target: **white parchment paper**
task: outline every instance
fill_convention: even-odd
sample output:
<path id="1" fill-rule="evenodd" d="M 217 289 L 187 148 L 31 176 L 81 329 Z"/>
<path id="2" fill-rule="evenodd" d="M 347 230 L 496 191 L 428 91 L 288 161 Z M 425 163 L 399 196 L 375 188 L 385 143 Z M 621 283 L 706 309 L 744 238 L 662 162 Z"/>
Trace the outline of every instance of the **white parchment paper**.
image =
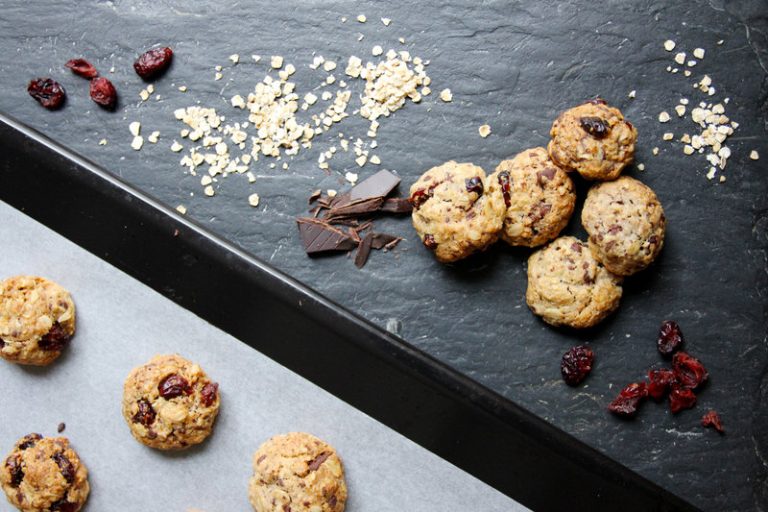
<path id="1" fill-rule="evenodd" d="M 61 421 L 66 423 L 65 431 L 90 471 L 91 494 L 85 512 L 119 511 L 123 512 L 184 511 L 193 508 L 209 512 L 251 511 L 246 494 L 252 455 L 259 444 L 273 435 L 293 431 L 307 431 L 336 446 L 345 466 L 349 495 L 347 512 L 382 511 L 524 511 L 524 507 L 281 366 L 9 206 L 0 201 L 0 278 L 18 274 L 33 274 L 51 278 L 71 291 L 77 307 L 77 334 L 61 358 L 48 368 L 26 368 L 0 360 L 0 453 L 4 458 L 17 438 L 34 431 L 51 437 Z M 199 363 L 220 386 L 222 405 L 213 436 L 204 444 L 181 453 L 165 454 L 142 446 L 132 438 L 121 414 L 122 383 L 130 370 L 155 354 L 175 352 Z M 14 510 L 0 496 L 0 510 Z"/>

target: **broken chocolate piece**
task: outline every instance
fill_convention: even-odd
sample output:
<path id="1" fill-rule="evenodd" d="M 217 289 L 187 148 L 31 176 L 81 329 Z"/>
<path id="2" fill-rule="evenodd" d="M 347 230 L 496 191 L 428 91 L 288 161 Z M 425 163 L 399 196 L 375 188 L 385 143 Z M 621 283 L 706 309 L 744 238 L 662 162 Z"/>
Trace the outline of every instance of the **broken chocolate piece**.
<path id="1" fill-rule="evenodd" d="M 400 178 L 386 170 L 382 170 L 353 187 L 349 192 L 349 197 L 350 201 L 354 201 L 378 197 L 385 197 L 390 194 L 393 189 L 401 182 Z"/>
<path id="2" fill-rule="evenodd" d="M 297 219 L 297 223 L 304 247 L 307 254 L 312 254 L 330 251 L 347 251 L 352 249 L 357 245 L 350 235 L 332 226 L 323 220 L 303 217 Z"/>
<path id="3" fill-rule="evenodd" d="M 411 213 L 413 208 L 411 204 L 408 199 L 404 198 L 390 198 L 385 200 L 381 206 L 380 210 L 384 212 L 395 213 Z"/>
<path id="4" fill-rule="evenodd" d="M 350 202 L 345 202 L 332 206 L 325 218 L 330 221 L 341 218 L 361 216 L 378 211 L 384 202 L 384 197 L 371 197 L 373 198 L 361 199 Z"/>
<path id="5" fill-rule="evenodd" d="M 369 232 L 363 239 L 359 246 L 354 262 L 358 268 L 362 268 L 368 260 L 371 250 L 374 237 L 373 233 Z"/>
<path id="6" fill-rule="evenodd" d="M 392 247 L 402 239 L 396 236 L 382 233 L 373 233 L 372 247 L 373 249 L 380 250 L 384 248 L 392 248 L 388 245 L 393 244 Z"/>
<path id="7" fill-rule="evenodd" d="M 543 187 L 547 182 L 552 181 L 557 171 L 553 168 L 549 167 L 545 169 L 537 172 L 537 181 L 539 185 Z"/>

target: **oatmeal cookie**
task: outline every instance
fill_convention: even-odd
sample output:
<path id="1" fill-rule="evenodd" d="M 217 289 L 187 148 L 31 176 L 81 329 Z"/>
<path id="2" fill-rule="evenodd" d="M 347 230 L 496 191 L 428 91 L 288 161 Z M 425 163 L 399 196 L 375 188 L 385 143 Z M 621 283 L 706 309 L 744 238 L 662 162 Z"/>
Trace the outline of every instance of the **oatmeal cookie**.
<path id="1" fill-rule="evenodd" d="M 536 247 L 554 239 L 567 224 L 573 212 L 576 199 L 573 183 L 567 173 L 558 167 L 551 161 L 545 148 L 540 147 L 523 151 L 511 159 L 502 161 L 488 180 L 488 194 L 502 194 L 506 209 L 501 237 L 509 244 L 515 246 Z"/>
<path id="2" fill-rule="evenodd" d="M 560 114 L 553 124 L 550 134 L 551 138 L 548 148 L 551 159 L 565 170 L 576 170 L 584 178 L 590 180 L 612 180 L 617 178 L 625 166 L 633 160 L 637 136 L 637 132 L 633 125 L 625 119 L 619 110 L 606 104 L 604 100 L 596 99 L 570 109 Z"/>
<path id="3" fill-rule="evenodd" d="M 484 250 L 498 239 L 502 226 L 505 208 L 501 194 L 486 194 L 486 175 L 482 169 L 469 163 L 458 163 L 450 161 L 424 173 L 410 188 L 410 201 L 413 207 L 412 218 L 414 227 L 423 243 L 435 256 L 440 262 L 452 262 L 465 258 L 475 252 Z"/>
<path id="4" fill-rule="evenodd" d="M 259 447 L 253 458 L 254 474 L 250 480 L 249 491 L 249 498 L 255 512 L 283 512 L 287 510 L 294 512 L 342 512 L 345 508 L 347 491 L 342 464 L 333 447 L 312 435 L 304 433 L 289 433 L 271 438 Z"/>
<path id="5" fill-rule="evenodd" d="M 49 364 L 59 357 L 63 349 L 75 333 L 75 306 L 69 293 L 59 285 L 42 277 L 30 276 L 15 276 L 0 282 L 0 357 L 13 362 L 30 365 L 43 366 Z"/>
<path id="6" fill-rule="evenodd" d="M 663 209 L 653 190 L 639 181 L 628 176 L 624 176 L 615 181 L 593 185 L 588 194 L 582 212 L 582 223 L 589 236 L 589 246 L 595 258 L 599 261 L 611 272 L 618 275 L 629 276 L 649 266 L 661 251 L 664 243 L 666 221 Z"/>
<path id="7" fill-rule="evenodd" d="M 220 404 L 218 384 L 212 382 L 201 367 L 176 354 L 155 356 L 148 363 L 132 370 L 125 382 L 122 406 L 123 415 L 134 437 L 140 442 L 150 447 L 162 450 L 179 450 L 202 442 L 211 434 Z"/>
<path id="8" fill-rule="evenodd" d="M 622 293 L 621 278 L 610 273 L 592 256 L 587 244 L 573 237 L 565 236 L 557 239 L 531 255 L 528 261 L 528 285 L 526 293 L 526 301 L 532 311 L 550 325 L 583 328 L 594 326 L 618 308 Z"/>
<path id="9" fill-rule="evenodd" d="M 87 469 L 69 443 L 68 439 L 63 437 L 46 438 L 34 433 L 21 438 L 7 457 L 0 471 L 0 483 L 10 503 L 22 512 L 78 512 L 87 500 L 90 491 Z"/>

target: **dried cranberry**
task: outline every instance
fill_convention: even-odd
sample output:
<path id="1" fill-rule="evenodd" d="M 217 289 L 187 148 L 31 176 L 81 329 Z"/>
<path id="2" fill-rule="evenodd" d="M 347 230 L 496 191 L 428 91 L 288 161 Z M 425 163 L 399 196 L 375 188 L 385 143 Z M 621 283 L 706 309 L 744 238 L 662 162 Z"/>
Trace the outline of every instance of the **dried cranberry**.
<path id="1" fill-rule="evenodd" d="M 632 383 L 626 386 L 613 401 L 609 404 L 608 409 L 610 412 L 623 417 L 631 417 L 635 415 L 639 404 L 648 394 L 647 387 L 642 381 L 638 383 Z"/>
<path id="2" fill-rule="evenodd" d="M 657 341 L 657 346 L 660 353 L 666 356 L 668 356 L 680 348 L 684 341 L 683 334 L 677 322 L 670 320 L 666 320 L 661 325 Z"/>
<path id="3" fill-rule="evenodd" d="M 657 401 L 659 401 L 665 396 L 675 379 L 673 371 L 668 369 L 660 369 L 656 370 L 650 370 L 648 375 L 649 383 L 647 387 L 649 395 Z"/>
<path id="4" fill-rule="evenodd" d="M 432 196 L 433 188 L 427 189 L 420 189 L 414 192 L 409 199 L 409 201 L 414 209 L 417 209 Z"/>
<path id="5" fill-rule="evenodd" d="M 23 451 L 34 446 L 37 442 L 43 438 L 43 436 L 36 433 L 32 433 L 25 436 L 17 445 L 18 449 Z"/>
<path id="6" fill-rule="evenodd" d="M 702 426 L 707 427 L 711 427 L 723 435 L 724 431 L 719 414 L 714 410 L 710 410 L 702 417 L 701 422 Z"/>
<path id="7" fill-rule="evenodd" d="M 39 349 L 46 350 L 57 351 L 62 349 L 64 346 L 71 338 L 69 334 L 59 322 L 55 322 L 47 334 L 45 334 L 38 342 Z"/>
<path id="8" fill-rule="evenodd" d="M 498 181 L 501 187 L 502 192 L 504 200 L 506 207 L 509 207 L 511 204 L 511 180 L 509 172 L 504 171 L 499 173 L 498 177 Z"/>
<path id="9" fill-rule="evenodd" d="M 563 355 L 560 368 L 563 379 L 568 385 L 575 386 L 584 380 L 591 371 L 594 358 L 594 352 L 586 345 L 572 347 Z"/>
<path id="10" fill-rule="evenodd" d="M 178 397 L 184 394 L 189 395 L 193 391 L 188 382 L 185 378 L 177 374 L 172 374 L 162 379 L 158 386 L 160 396 L 168 400 Z"/>
<path id="11" fill-rule="evenodd" d="M 38 78 L 29 82 L 27 90 L 30 95 L 44 107 L 50 110 L 55 110 L 59 108 L 63 105 L 66 95 L 64 88 L 57 82 L 50 78 Z"/>
<path id="12" fill-rule="evenodd" d="M 21 458 L 20 454 L 15 454 L 8 457 L 6 461 L 6 466 L 10 474 L 11 481 L 10 482 L 11 487 L 15 488 L 19 486 L 24 477 L 23 469 L 21 463 Z"/>
<path id="13" fill-rule="evenodd" d="M 114 109 L 117 99 L 117 93 L 115 88 L 111 81 L 104 77 L 98 77 L 90 81 L 90 96 L 93 101 L 102 106 L 108 109 Z"/>
<path id="14" fill-rule="evenodd" d="M 73 483 L 75 476 L 75 468 L 67 457 L 62 453 L 55 453 L 52 458 L 56 463 L 61 471 L 62 475 L 68 483 Z"/>
<path id="15" fill-rule="evenodd" d="M 147 427 L 151 426 L 154 422 L 156 417 L 156 413 L 153 408 L 150 402 L 146 399 L 142 398 L 137 403 L 138 407 L 138 411 L 132 418 L 135 423 L 139 423 Z"/>
<path id="16" fill-rule="evenodd" d="M 173 55 L 173 51 L 168 47 L 163 48 L 158 48 L 150 50 L 138 57 L 134 64 L 134 68 L 137 74 L 144 79 L 149 79 L 158 75 L 162 72 L 170 65 Z"/>
<path id="17" fill-rule="evenodd" d="M 206 407 L 210 407 L 216 400 L 217 396 L 218 384 L 216 383 L 208 383 L 201 389 L 201 403 Z"/>
<path id="18" fill-rule="evenodd" d="M 692 408 L 696 402 L 696 396 L 690 388 L 682 387 L 677 383 L 672 383 L 671 390 L 669 396 L 669 403 L 672 414 L 684 409 Z"/>
<path id="19" fill-rule="evenodd" d="M 708 376 L 707 370 L 700 361 L 684 352 L 678 352 L 673 357 L 672 366 L 676 381 L 682 387 L 692 389 L 696 388 L 707 380 Z"/>
<path id="20" fill-rule="evenodd" d="M 597 139 L 601 139 L 607 136 L 609 130 L 609 126 L 605 121 L 598 117 L 587 116 L 580 118 L 580 125 L 582 129 Z"/>
<path id="21" fill-rule="evenodd" d="M 81 59 L 73 59 L 68 61 L 64 66 L 70 69 L 76 74 L 82 77 L 90 79 L 98 76 L 98 73 L 95 67 L 90 63 L 84 59 L 80 58 Z"/>
<path id="22" fill-rule="evenodd" d="M 465 180 L 465 185 L 467 192 L 474 192 L 479 196 L 483 194 L 484 190 L 484 186 L 481 177 L 474 177 Z"/>
<path id="23" fill-rule="evenodd" d="M 437 243 L 433 235 L 431 234 L 426 234 L 423 239 L 423 243 L 427 249 L 431 250 L 435 250 L 436 249 L 438 244 Z"/>

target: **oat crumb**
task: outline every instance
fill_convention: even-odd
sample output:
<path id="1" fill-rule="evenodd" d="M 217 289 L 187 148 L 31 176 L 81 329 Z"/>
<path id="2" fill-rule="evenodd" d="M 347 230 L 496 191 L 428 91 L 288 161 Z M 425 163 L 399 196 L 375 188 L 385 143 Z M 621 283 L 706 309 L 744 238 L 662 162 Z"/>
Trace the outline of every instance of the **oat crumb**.
<path id="1" fill-rule="evenodd" d="M 386 18 L 382 17 L 381 19 L 382 23 L 386 26 L 389 26 L 391 22 L 391 20 L 390 18 Z"/>
<path id="2" fill-rule="evenodd" d="M 129 130 L 131 134 L 135 137 L 140 135 L 141 123 L 137 121 L 136 121 L 129 123 Z"/>
<path id="3" fill-rule="evenodd" d="M 659 149 L 658 147 L 654 147 L 653 149 L 652 147 L 652 154 L 655 156 L 659 154 Z"/>
<path id="4" fill-rule="evenodd" d="M 682 117 L 684 116 L 686 112 L 686 108 L 684 105 L 680 104 L 675 107 L 675 112 L 677 113 L 678 117 Z"/>
<path id="5" fill-rule="evenodd" d="M 182 149 L 183 151 L 183 146 L 175 140 L 174 140 L 170 148 L 172 152 L 180 152 Z"/>
<path id="6" fill-rule="evenodd" d="M 447 88 L 441 91 L 439 96 L 442 101 L 445 102 L 451 102 L 453 97 L 451 90 Z"/>
<path id="7" fill-rule="evenodd" d="M 348 172 L 346 173 L 345 174 L 345 179 L 350 183 L 354 185 L 357 182 L 358 178 L 358 174 L 356 173 Z"/>
<path id="8" fill-rule="evenodd" d="M 103 138 L 98 142 L 98 145 L 103 146 L 107 145 L 108 143 L 107 139 Z"/>
<path id="9" fill-rule="evenodd" d="M 686 56 L 686 52 L 680 52 L 675 55 L 674 60 L 677 64 L 682 65 L 685 63 Z"/>
<path id="10" fill-rule="evenodd" d="M 637 169 L 641 171 L 644 171 L 645 169 L 645 165 L 642 163 L 638 163 L 637 165 Z"/>
<path id="11" fill-rule="evenodd" d="M 185 215 L 187 211 L 187 208 L 182 204 L 181 204 L 177 206 L 176 209 L 180 214 Z"/>
<path id="12" fill-rule="evenodd" d="M 147 140 L 151 143 L 156 144 L 158 141 L 160 136 L 160 132 L 158 131 L 153 131 L 147 138 Z"/>
<path id="13" fill-rule="evenodd" d="M 699 59 L 703 59 L 705 55 L 705 50 L 702 48 L 697 48 L 692 51 L 695 58 Z"/>
<path id="14" fill-rule="evenodd" d="M 668 133 L 664 133 L 662 138 L 666 141 L 669 141 L 674 139 L 674 134 L 670 132 L 666 132 Z"/>
<path id="15" fill-rule="evenodd" d="M 359 14 L 356 19 L 357 19 L 357 21 L 361 23 L 365 23 L 367 21 L 367 17 L 363 14 Z"/>
<path id="16" fill-rule="evenodd" d="M 661 123 L 665 123 L 670 121 L 670 116 L 666 111 L 662 111 L 658 116 L 658 121 Z"/>
<path id="17" fill-rule="evenodd" d="M 187 92 L 188 89 L 187 86 L 181 85 L 183 86 L 179 86 L 178 89 L 181 92 Z"/>
<path id="18" fill-rule="evenodd" d="M 240 63 L 239 62 L 240 58 L 238 54 L 233 54 L 229 56 L 229 60 L 234 64 Z"/>
<path id="19" fill-rule="evenodd" d="M 759 158 L 759 154 L 757 150 L 752 150 L 749 155 L 749 158 L 752 160 L 758 160 Z"/>
<path id="20" fill-rule="evenodd" d="M 628 94 L 628 98 L 633 99 L 636 97 L 636 90 L 631 90 Z"/>
<path id="21" fill-rule="evenodd" d="M 372 55 L 375 56 L 379 56 L 383 54 L 383 48 L 379 45 L 375 45 L 372 49 Z"/>
<path id="22" fill-rule="evenodd" d="M 141 149 L 143 145 L 143 137 L 139 135 L 135 135 L 131 143 L 132 150 L 133 149 L 137 151 Z"/>
<path id="23" fill-rule="evenodd" d="M 249 195 L 248 199 L 249 205 L 253 207 L 257 207 L 259 204 L 260 198 L 258 194 L 254 193 Z"/>
<path id="24" fill-rule="evenodd" d="M 333 189 L 328 189 L 326 193 L 327 193 L 328 197 L 332 198 L 336 197 L 337 193 L 337 191 Z"/>
<path id="25" fill-rule="evenodd" d="M 270 63 L 272 68 L 277 69 L 281 68 L 283 65 L 283 57 L 281 56 L 272 56 L 271 59 Z"/>
<path id="26" fill-rule="evenodd" d="M 664 42 L 664 49 L 668 52 L 669 52 L 673 51 L 676 45 L 676 43 L 672 40 L 668 40 Z"/>
<path id="27" fill-rule="evenodd" d="M 491 128 L 489 125 L 485 124 L 481 125 L 478 129 L 479 135 L 483 138 L 485 138 L 489 136 L 491 132 Z"/>
<path id="28" fill-rule="evenodd" d="M 209 197 L 213 196 L 216 193 L 211 185 L 209 185 L 204 188 L 204 194 Z"/>
<path id="29" fill-rule="evenodd" d="M 684 154 L 688 155 L 692 155 L 694 153 L 694 149 L 691 145 L 687 144 L 686 144 L 683 149 Z"/>

